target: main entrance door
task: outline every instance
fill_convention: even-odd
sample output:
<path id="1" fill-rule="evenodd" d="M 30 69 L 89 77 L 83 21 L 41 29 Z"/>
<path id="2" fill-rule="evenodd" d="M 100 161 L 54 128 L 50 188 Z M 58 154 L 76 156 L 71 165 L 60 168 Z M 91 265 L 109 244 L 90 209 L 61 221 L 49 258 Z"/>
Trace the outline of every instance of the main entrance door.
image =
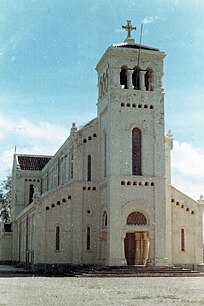
<path id="1" fill-rule="evenodd" d="M 135 251 L 136 247 L 135 238 L 135 234 L 133 233 L 127 233 L 125 239 L 124 244 L 125 242 L 125 257 L 127 261 L 127 265 L 134 265 L 135 263 Z"/>
<path id="2" fill-rule="evenodd" d="M 149 243 L 148 232 L 135 232 L 133 233 L 127 233 L 124 241 L 125 253 L 125 257 L 127 261 L 127 265 L 146 265 L 149 253 Z"/>

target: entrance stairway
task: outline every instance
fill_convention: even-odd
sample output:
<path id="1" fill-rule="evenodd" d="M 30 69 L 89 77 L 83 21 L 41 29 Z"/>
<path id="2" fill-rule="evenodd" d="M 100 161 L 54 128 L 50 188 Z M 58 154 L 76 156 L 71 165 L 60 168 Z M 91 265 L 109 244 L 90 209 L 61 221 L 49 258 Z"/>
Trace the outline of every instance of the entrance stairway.
<path id="1" fill-rule="evenodd" d="M 148 267 L 140 265 L 136 266 L 114 266 L 110 267 L 104 266 L 79 266 L 63 268 L 59 269 L 55 266 L 55 270 L 44 273 L 33 273 L 31 270 L 11 265 L 0 265 L 0 277 L 28 277 L 40 275 L 50 276 L 73 277 L 191 277 L 204 276 L 204 272 L 201 272 L 185 268 L 177 267 Z"/>
<path id="2" fill-rule="evenodd" d="M 86 277 L 191 277 L 204 276 L 204 272 L 195 271 L 190 269 L 178 267 L 149 267 L 143 266 L 139 265 L 141 266 L 130 266 L 99 267 L 94 269 L 93 267 L 89 269 L 80 269 L 82 270 L 75 271 L 75 276 Z"/>
<path id="3" fill-rule="evenodd" d="M 17 267 L 13 265 L 0 265 L 0 277 L 23 277 L 28 276 L 26 277 L 33 276 L 33 274 L 31 270 L 19 267 Z"/>

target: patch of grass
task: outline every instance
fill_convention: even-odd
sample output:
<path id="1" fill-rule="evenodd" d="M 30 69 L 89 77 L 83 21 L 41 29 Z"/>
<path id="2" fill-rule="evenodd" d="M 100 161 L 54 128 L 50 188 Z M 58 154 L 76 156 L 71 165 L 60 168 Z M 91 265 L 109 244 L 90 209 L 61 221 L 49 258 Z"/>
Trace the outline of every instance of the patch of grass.
<path id="1" fill-rule="evenodd" d="M 167 295 L 165 296 L 158 296 L 158 298 L 169 299 L 180 299 L 178 297 L 171 295 Z"/>
<path id="2" fill-rule="evenodd" d="M 204 305 L 204 300 L 184 300 L 182 302 L 190 305 L 193 304 L 197 304 L 195 305 L 201 304 L 199 305 Z"/>
<path id="3" fill-rule="evenodd" d="M 133 299 L 139 299 L 143 300 L 144 298 L 144 300 L 148 299 L 152 299 L 152 297 L 148 296 L 137 296 L 132 298 Z"/>

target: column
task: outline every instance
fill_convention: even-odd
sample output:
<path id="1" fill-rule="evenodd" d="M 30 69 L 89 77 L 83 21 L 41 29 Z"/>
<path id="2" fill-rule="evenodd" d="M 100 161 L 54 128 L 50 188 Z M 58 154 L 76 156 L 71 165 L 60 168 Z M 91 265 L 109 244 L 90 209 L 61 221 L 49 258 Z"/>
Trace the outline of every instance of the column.
<path id="1" fill-rule="evenodd" d="M 145 83 L 145 77 L 146 71 L 140 71 L 139 77 L 140 79 L 140 89 L 142 90 L 146 90 Z"/>
<path id="2" fill-rule="evenodd" d="M 132 78 L 133 70 L 128 70 L 127 73 L 127 88 L 129 89 L 133 89 Z"/>
<path id="3" fill-rule="evenodd" d="M 154 230 L 153 232 L 152 230 L 148 232 L 149 238 L 149 254 L 148 265 L 153 266 L 155 265 L 155 239 Z"/>
<path id="4" fill-rule="evenodd" d="M 146 231 L 144 234 L 143 232 L 143 258 L 142 260 L 144 265 L 146 265 L 148 257 L 149 257 L 149 239 Z"/>
<path id="5" fill-rule="evenodd" d="M 140 264 L 141 248 L 140 243 L 141 245 L 141 233 L 137 232 L 135 234 L 135 263 L 136 265 Z"/>
<path id="6" fill-rule="evenodd" d="M 113 88 L 121 88 L 120 81 L 120 75 L 121 69 L 117 69 L 111 68 L 110 71 L 110 87 Z"/>
<path id="7" fill-rule="evenodd" d="M 127 265 L 127 261 L 125 257 L 125 241 L 124 241 L 126 236 L 126 232 L 125 234 L 122 234 L 121 240 L 122 244 L 122 248 L 121 251 L 122 249 L 121 254 L 121 265 Z"/>

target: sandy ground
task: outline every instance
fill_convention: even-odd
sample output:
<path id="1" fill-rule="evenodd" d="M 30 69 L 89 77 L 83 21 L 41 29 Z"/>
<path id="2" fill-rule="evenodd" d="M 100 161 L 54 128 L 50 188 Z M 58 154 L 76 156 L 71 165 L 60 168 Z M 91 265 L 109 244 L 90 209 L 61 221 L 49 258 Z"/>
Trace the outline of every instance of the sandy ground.
<path id="1" fill-rule="evenodd" d="M 22 305 L 30 306 L 41 305 L 180 305 L 204 305 L 204 277 L 157 277 L 147 277 L 107 278 L 91 278 L 85 277 L 81 278 L 41 277 L 0 277 L 0 306 L 5 305 L 13 305 L 17 306 Z"/>

